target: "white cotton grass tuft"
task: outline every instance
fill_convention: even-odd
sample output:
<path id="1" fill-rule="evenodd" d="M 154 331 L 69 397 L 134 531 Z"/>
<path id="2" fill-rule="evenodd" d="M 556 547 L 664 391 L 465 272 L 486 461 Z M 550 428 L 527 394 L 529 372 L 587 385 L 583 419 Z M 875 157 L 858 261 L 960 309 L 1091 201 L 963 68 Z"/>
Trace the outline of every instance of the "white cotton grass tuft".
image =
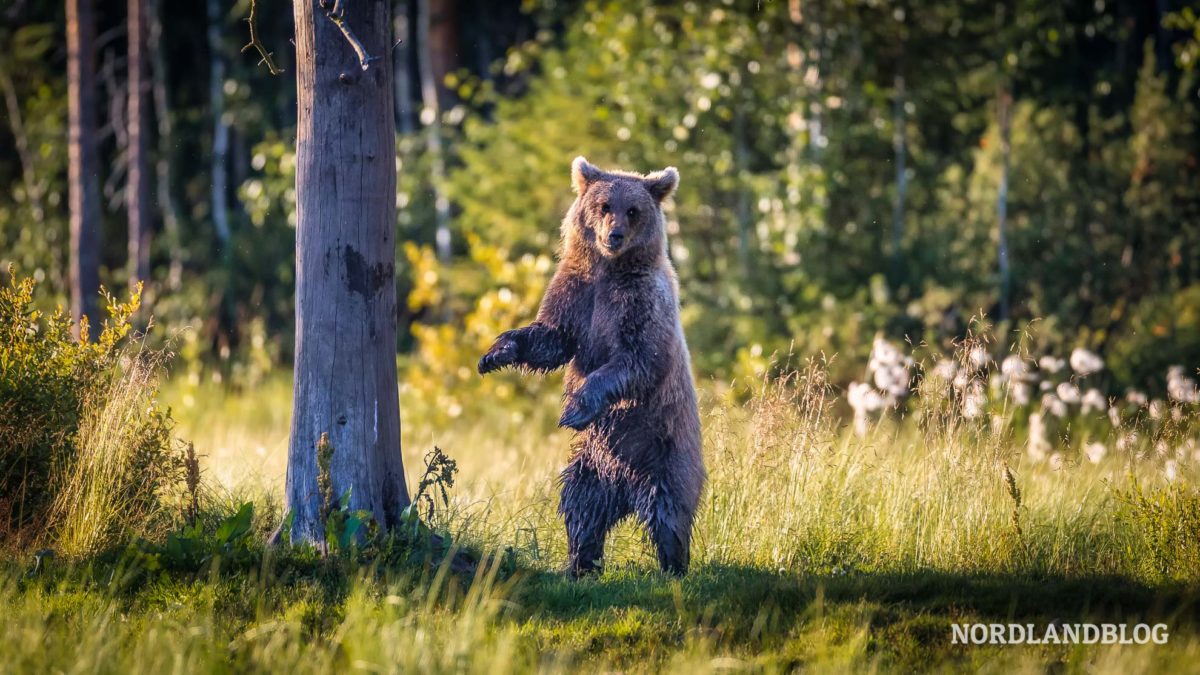
<path id="1" fill-rule="evenodd" d="M 976 419 L 982 416 L 986 410 L 987 400 L 986 391 L 982 381 L 975 380 L 964 390 L 962 398 L 962 414 L 965 419 Z"/>
<path id="2" fill-rule="evenodd" d="M 1050 449 L 1050 445 L 1046 437 L 1046 432 L 1043 415 L 1039 412 L 1035 412 L 1030 415 L 1029 420 L 1029 436 L 1027 446 L 1027 454 L 1030 460 L 1036 463 L 1044 461 L 1047 456 Z"/>
<path id="3" fill-rule="evenodd" d="M 1069 362 L 1073 371 L 1080 376 L 1086 376 L 1098 372 L 1104 368 L 1104 363 L 1100 356 L 1088 350 L 1081 348 L 1076 348 L 1071 353 Z"/>
<path id="4" fill-rule="evenodd" d="M 1030 369 L 1026 361 L 1014 354 L 1006 357 L 1001 363 L 1000 370 L 1002 378 L 1006 381 L 1024 381 L 1029 377 Z"/>
<path id="5" fill-rule="evenodd" d="M 1041 357 L 1038 361 L 1038 366 L 1040 370 L 1051 374 L 1055 374 L 1062 370 L 1066 364 L 1066 360 L 1049 355 Z"/>
<path id="6" fill-rule="evenodd" d="M 1064 359 L 1049 353 L 1036 358 L 1025 353 L 1012 353 L 993 359 L 985 342 L 972 338 L 958 344 L 955 353 L 933 360 L 918 377 L 919 389 L 914 389 L 915 362 L 904 351 L 905 345 L 875 336 L 864 379 L 851 383 L 846 399 L 854 412 L 854 430 L 860 437 L 872 432 L 871 424 L 890 409 L 901 408 L 912 396 L 936 396 L 949 403 L 956 420 L 988 423 L 996 434 L 1012 429 L 1016 409 L 1028 416 L 1024 434 L 1029 461 L 1063 468 L 1099 462 L 1112 452 L 1129 453 L 1138 460 L 1152 456 L 1177 459 L 1181 477 L 1195 464 L 1200 464 L 1200 438 L 1185 446 L 1182 435 L 1155 448 L 1144 424 L 1160 426 L 1165 422 L 1187 422 L 1198 410 L 1190 406 L 1200 403 L 1200 372 L 1189 372 L 1185 366 L 1173 366 L 1166 372 L 1166 396 L 1152 400 L 1143 390 L 1108 391 L 1091 378 L 1107 368 L 1101 355 L 1084 348 L 1073 349 Z M 1079 415 L 1103 424 L 1109 435 L 1079 443 L 1073 428 Z M 1093 427 L 1085 424 L 1084 429 L 1090 436 Z M 915 410 L 921 414 L 926 408 L 919 404 Z"/>
<path id="7" fill-rule="evenodd" d="M 1062 418 L 1066 416 L 1068 412 L 1067 404 L 1056 395 L 1052 393 L 1048 393 L 1043 395 L 1041 403 L 1042 409 L 1048 412 L 1055 417 Z"/>
<path id="8" fill-rule="evenodd" d="M 986 349 L 981 345 L 974 345 L 967 353 L 967 357 L 964 363 L 974 371 L 984 370 L 991 362 L 991 358 Z"/>
<path id="9" fill-rule="evenodd" d="M 895 346 L 881 336 L 875 336 L 867 368 L 867 382 L 852 382 L 848 390 L 847 401 L 853 410 L 855 430 L 860 436 L 866 433 L 871 416 L 885 409 L 898 407 L 911 393 L 912 370 L 914 363 L 912 358 L 904 354 Z"/>
<path id="10" fill-rule="evenodd" d="M 1055 393 L 1062 402 L 1068 405 L 1074 405 L 1079 403 L 1081 399 L 1080 391 L 1075 385 L 1069 382 L 1064 382 L 1057 385 Z"/>
<path id="11" fill-rule="evenodd" d="M 1083 395 L 1081 399 L 1081 411 L 1084 415 L 1095 413 L 1106 413 L 1108 409 L 1108 402 L 1104 395 L 1096 388 L 1089 388 Z"/>
<path id="12" fill-rule="evenodd" d="M 1195 379 L 1186 375 L 1185 367 L 1176 365 L 1169 368 L 1167 375 L 1167 387 L 1168 397 L 1177 403 L 1194 404 L 1200 401 L 1200 390 Z"/>

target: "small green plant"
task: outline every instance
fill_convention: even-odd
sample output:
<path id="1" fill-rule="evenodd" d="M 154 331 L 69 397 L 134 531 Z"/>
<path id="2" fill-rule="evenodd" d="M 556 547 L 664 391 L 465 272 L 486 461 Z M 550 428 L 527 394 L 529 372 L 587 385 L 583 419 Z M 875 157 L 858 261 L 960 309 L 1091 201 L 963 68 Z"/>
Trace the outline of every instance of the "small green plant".
<path id="1" fill-rule="evenodd" d="M 1131 475 L 1129 488 L 1115 490 L 1119 518 L 1131 525 L 1130 531 L 1137 541 L 1127 549 L 1133 563 L 1153 578 L 1173 580 L 1191 580 L 1200 568 L 1200 491 L 1182 482 L 1162 486 L 1146 487 Z"/>
<path id="2" fill-rule="evenodd" d="M 449 490 L 453 488 L 455 483 L 455 476 L 458 470 L 456 461 L 445 454 L 439 447 L 435 446 L 424 458 L 426 467 L 418 486 L 413 502 L 420 512 L 422 503 L 425 507 L 424 514 L 427 520 L 433 520 L 439 499 L 443 508 L 447 508 L 449 504 Z"/>
<path id="3" fill-rule="evenodd" d="M 361 529 L 374 523 L 374 518 L 370 511 L 350 508 L 352 486 L 347 488 L 338 499 L 334 500 L 331 470 L 335 450 L 327 433 L 323 432 L 317 444 L 318 488 L 322 501 L 321 515 L 325 530 L 325 553 L 339 552 L 348 553 L 357 545 Z M 290 522 L 286 529 L 290 530 Z"/>
<path id="4" fill-rule="evenodd" d="M 1012 502 L 1013 506 L 1010 516 L 1012 535 L 1018 551 L 1025 557 L 1028 553 L 1028 546 L 1021 522 L 1022 494 L 1016 480 L 1016 476 L 1008 464 L 1004 462 L 1003 469 L 1003 477 L 1007 493 Z"/>
<path id="5" fill-rule="evenodd" d="M 149 572 L 165 571 L 198 572 L 208 569 L 216 558 L 223 564 L 242 564 L 254 560 L 256 548 L 252 535 L 254 508 L 252 502 L 242 504 L 235 513 L 220 520 L 214 530 L 206 531 L 202 522 L 197 520 L 168 535 L 163 543 L 159 544 L 145 539 L 137 539 L 126 549 L 126 560 L 134 563 L 142 570 Z"/>

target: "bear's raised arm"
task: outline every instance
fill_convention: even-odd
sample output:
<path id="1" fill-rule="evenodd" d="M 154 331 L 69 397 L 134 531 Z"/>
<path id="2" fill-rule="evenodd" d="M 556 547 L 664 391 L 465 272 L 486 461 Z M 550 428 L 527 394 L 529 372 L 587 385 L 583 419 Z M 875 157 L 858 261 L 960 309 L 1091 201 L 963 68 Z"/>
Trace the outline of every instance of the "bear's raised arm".
<path id="1" fill-rule="evenodd" d="M 508 331 L 500 335 L 486 354 L 480 359 L 478 370 L 482 375 L 507 366 L 521 367 L 531 371 L 548 372 L 564 366 L 574 355 L 579 333 L 590 315 L 591 291 L 584 279 L 560 267 L 553 278 L 544 296 L 535 321 L 528 326 Z"/>

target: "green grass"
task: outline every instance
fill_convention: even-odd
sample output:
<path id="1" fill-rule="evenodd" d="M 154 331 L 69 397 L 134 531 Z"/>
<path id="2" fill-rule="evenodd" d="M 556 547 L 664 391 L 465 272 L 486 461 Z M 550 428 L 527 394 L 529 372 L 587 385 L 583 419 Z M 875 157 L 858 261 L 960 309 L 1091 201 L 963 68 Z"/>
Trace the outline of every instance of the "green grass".
<path id="1" fill-rule="evenodd" d="M 460 474 L 453 502 L 434 521 L 477 550 L 511 550 L 510 566 L 481 566 L 473 578 L 456 578 L 441 568 L 385 567 L 291 550 L 256 549 L 250 560 L 193 574 L 142 573 L 115 557 L 78 561 L 10 557 L 0 570 L 0 663 L 13 672 L 355 671 L 494 672 L 564 671 L 933 671 L 1186 672 L 1200 662 L 1200 570 L 1193 565 L 1199 544 L 1194 465 L 1183 466 L 1173 485 L 1140 449 L 1112 453 L 1096 466 L 1069 451 L 1061 467 L 1029 461 L 1013 426 L 978 426 L 952 415 L 879 423 L 860 439 L 839 422 L 818 371 L 788 386 L 764 386 L 744 405 L 706 395 L 704 426 L 710 482 L 696 526 L 692 573 L 680 580 L 658 574 L 647 538 L 629 522 L 610 536 L 607 572 L 599 578 L 570 583 L 557 572 L 565 563 L 565 538 L 557 518 L 554 476 L 565 460 L 568 436 L 552 428 L 552 410 L 514 418 L 486 399 L 441 429 L 405 418 L 405 466 L 415 476 L 425 451 L 435 443 L 459 462 Z M 212 384 L 173 382 L 163 394 L 179 420 L 177 432 L 202 451 L 218 511 L 246 497 L 260 504 L 259 532 L 273 525 L 284 463 L 289 390 L 282 376 L 241 395 Z M 964 646 L 951 644 L 951 624 L 967 622 L 1053 622 L 1167 623 L 1168 645 L 1078 645 Z"/>

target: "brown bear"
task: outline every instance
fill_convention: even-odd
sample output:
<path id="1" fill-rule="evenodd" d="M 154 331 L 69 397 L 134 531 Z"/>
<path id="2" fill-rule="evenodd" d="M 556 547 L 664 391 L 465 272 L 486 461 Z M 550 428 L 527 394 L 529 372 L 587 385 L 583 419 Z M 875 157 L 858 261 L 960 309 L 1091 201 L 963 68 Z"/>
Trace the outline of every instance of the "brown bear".
<path id="1" fill-rule="evenodd" d="M 559 510 L 568 531 L 569 573 L 575 577 L 601 569 L 606 534 L 620 520 L 634 513 L 648 529 L 662 570 L 677 574 L 687 572 L 692 525 L 704 482 L 699 416 L 689 357 L 679 316 L 677 276 L 668 257 L 664 215 L 660 205 L 677 188 L 678 172 L 673 167 L 646 175 L 620 171 L 604 172 L 579 157 L 572 163 L 572 177 L 577 196 L 562 222 L 559 263 L 533 324 L 501 334 L 477 365 L 481 375 L 508 365 L 540 373 L 566 366 L 564 404 L 559 424 L 576 430 L 570 463 L 561 475 L 562 494 Z"/>

